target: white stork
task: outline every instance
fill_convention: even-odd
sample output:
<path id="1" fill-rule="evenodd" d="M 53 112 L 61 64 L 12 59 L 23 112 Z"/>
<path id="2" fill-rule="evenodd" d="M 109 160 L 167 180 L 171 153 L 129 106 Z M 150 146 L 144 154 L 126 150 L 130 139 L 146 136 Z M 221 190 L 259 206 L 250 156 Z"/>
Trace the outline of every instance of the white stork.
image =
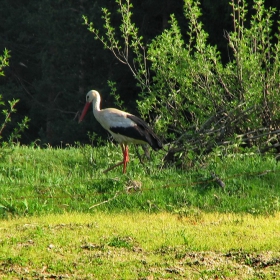
<path id="1" fill-rule="evenodd" d="M 157 136 L 147 124 L 146 122 L 139 118 L 133 115 L 123 111 L 113 108 L 108 108 L 100 110 L 100 104 L 101 100 L 100 95 L 96 90 L 92 90 L 87 93 L 86 98 L 86 103 L 80 117 L 79 122 L 81 122 L 85 116 L 89 108 L 91 103 L 93 107 L 93 113 L 98 122 L 111 134 L 116 141 L 120 143 L 123 155 L 123 161 L 104 171 L 106 172 L 122 164 L 123 164 L 123 173 L 127 172 L 126 171 L 127 162 L 129 162 L 128 145 L 129 143 L 138 144 L 145 144 L 147 143 L 156 151 L 162 148 L 162 143 Z"/>

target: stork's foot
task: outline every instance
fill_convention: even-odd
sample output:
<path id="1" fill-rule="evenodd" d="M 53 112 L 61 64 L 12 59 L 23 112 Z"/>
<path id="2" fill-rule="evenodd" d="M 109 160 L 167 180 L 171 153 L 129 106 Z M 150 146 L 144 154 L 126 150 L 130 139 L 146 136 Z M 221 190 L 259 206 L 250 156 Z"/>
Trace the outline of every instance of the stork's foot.
<path id="1" fill-rule="evenodd" d="M 126 173 L 126 168 L 127 164 L 129 161 L 128 146 L 123 144 L 121 144 L 121 146 L 123 154 L 123 161 L 118 163 L 113 166 L 109 168 L 102 172 L 105 173 L 106 173 L 119 166 L 123 164 L 123 173 Z"/>
<path id="2" fill-rule="evenodd" d="M 124 163 L 122 162 L 120 162 L 116 164 L 103 171 L 103 173 L 106 173 L 121 165 Z"/>

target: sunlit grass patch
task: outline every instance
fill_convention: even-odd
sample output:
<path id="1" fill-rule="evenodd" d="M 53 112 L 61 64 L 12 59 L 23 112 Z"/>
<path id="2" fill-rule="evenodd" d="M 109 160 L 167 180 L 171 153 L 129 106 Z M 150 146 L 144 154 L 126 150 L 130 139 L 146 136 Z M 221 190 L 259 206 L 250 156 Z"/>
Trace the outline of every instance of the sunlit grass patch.
<path id="1" fill-rule="evenodd" d="M 203 275 L 207 276 L 234 277 L 238 279 L 248 279 L 258 274 L 270 275 L 279 273 L 280 253 L 280 215 L 276 214 L 272 216 L 256 216 L 248 214 L 243 214 L 200 213 L 199 217 L 185 216 L 167 213 L 148 214 L 143 212 L 137 213 L 103 213 L 97 212 L 92 214 L 67 213 L 60 215 L 51 215 L 20 218 L 0 222 L 1 257 L 0 264 L 0 275 L 7 272 L 11 277 L 16 277 L 22 273 L 27 277 L 34 275 L 40 277 L 53 275 L 57 277 L 68 276 L 81 278 L 90 277 L 97 279 L 121 279 L 130 279 L 152 275 L 156 277 L 171 277 L 197 279 Z"/>

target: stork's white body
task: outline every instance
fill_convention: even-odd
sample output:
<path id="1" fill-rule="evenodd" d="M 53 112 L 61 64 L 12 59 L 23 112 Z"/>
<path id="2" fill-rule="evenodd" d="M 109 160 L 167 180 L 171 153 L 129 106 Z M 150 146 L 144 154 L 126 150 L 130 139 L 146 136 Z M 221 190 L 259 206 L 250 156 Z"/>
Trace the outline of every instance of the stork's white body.
<path id="1" fill-rule="evenodd" d="M 122 149 L 124 158 L 122 162 L 124 166 L 123 172 L 125 173 L 126 168 L 126 164 L 129 160 L 128 155 L 128 149 L 127 145 L 130 143 L 137 144 L 144 144 L 148 143 L 154 150 L 162 149 L 162 144 L 159 139 L 151 129 L 144 121 L 137 117 L 133 115 L 123 111 L 113 108 L 100 109 L 101 98 L 97 91 L 92 90 L 87 93 L 86 98 L 86 104 L 81 115 L 80 120 L 81 122 L 86 114 L 91 103 L 92 103 L 93 113 L 98 122 L 112 135 L 115 140 L 121 144 Z"/>
<path id="2" fill-rule="evenodd" d="M 105 129 L 110 133 L 117 142 L 122 143 L 144 144 L 148 143 L 144 141 L 139 139 L 135 139 L 119 133 L 115 133 L 109 129 L 113 127 L 118 128 L 118 127 L 127 128 L 132 128 L 136 126 L 135 122 L 132 121 L 132 120 L 127 117 L 128 114 L 120 110 L 113 108 L 105 108 L 107 109 L 99 110 L 93 110 L 94 115 L 97 120 L 102 126 Z"/>

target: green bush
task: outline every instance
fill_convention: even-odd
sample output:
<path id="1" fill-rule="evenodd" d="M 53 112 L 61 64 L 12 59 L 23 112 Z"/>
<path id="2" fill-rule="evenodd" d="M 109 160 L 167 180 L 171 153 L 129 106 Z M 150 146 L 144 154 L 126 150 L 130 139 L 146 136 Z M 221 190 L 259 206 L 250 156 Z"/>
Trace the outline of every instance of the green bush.
<path id="1" fill-rule="evenodd" d="M 171 16 L 169 29 L 164 30 L 162 34 L 153 39 L 149 45 L 144 45 L 142 37 L 138 35 L 138 29 L 131 21 L 132 14 L 131 10 L 132 4 L 127 0 L 123 3 L 118 0 L 122 21 L 119 29 L 122 38 L 117 38 L 117 33 L 110 21 L 110 13 L 105 7 L 103 11 L 105 23 L 105 35 L 101 35 L 98 29 L 84 17 L 85 22 L 98 39 L 123 63 L 128 66 L 136 79 L 141 91 L 138 108 L 142 116 L 150 121 L 165 140 L 170 143 L 166 160 L 188 156 L 190 149 L 198 154 L 210 152 L 218 146 L 238 145 L 240 152 L 240 147 L 257 146 L 259 151 L 277 150 L 280 145 L 279 140 L 279 90 L 280 76 L 279 51 L 280 43 L 278 34 L 272 34 L 273 16 L 275 9 L 265 8 L 263 0 L 254 0 L 254 12 L 249 18 L 246 0 L 237 1 L 231 0 L 233 31 L 224 31 L 224 38 L 228 41 L 229 55 L 229 62 L 223 65 L 220 53 L 217 48 L 208 43 L 208 35 L 199 19 L 201 14 L 199 1 L 185 0 L 185 17 L 189 24 L 188 39 L 185 43 L 175 16 Z M 278 22 L 277 29 L 279 35 L 280 27 Z"/>

